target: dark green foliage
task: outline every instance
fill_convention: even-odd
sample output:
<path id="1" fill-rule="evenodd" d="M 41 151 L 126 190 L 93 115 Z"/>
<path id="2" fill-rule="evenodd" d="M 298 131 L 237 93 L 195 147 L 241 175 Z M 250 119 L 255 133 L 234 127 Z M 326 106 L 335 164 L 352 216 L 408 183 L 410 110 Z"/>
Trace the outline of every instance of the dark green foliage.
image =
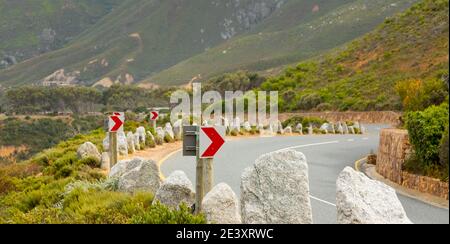
<path id="1" fill-rule="evenodd" d="M 440 151 L 439 155 L 440 163 L 440 167 L 444 168 L 443 169 L 443 172 L 447 172 L 448 174 L 449 169 L 449 156 L 448 158 L 449 150 L 449 127 L 447 126 L 440 144 Z M 446 180 L 448 181 L 448 176 L 447 174 Z"/>
<path id="2" fill-rule="evenodd" d="M 415 157 L 420 165 L 416 166 L 424 170 L 438 166 L 442 167 L 444 165 L 440 165 L 439 153 L 441 148 L 441 142 L 448 124 L 448 118 L 449 114 L 448 109 L 448 104 L 443 104 L 440 106 L 432 106 L 424 110 L 425 111 L 410 112 L 406 114 L 406 125 L 415 154 Z"/>
<path id="3" fill-rule="evenodd" d="M 258 87 L 267 79 L 257 74 L 246 71 L 239 71 L 234 73 L 227 73 L 215 78 L 209 80 L 206 84 L 201 87 L 204 92 L 209 91 L 213 91 L 211 90 L 218 91 L 223 97 L 226 91 L 248 91 Z"/>
<path id="4" fill-rule="evenodd" d="M 156 147 L 156 143 L 154 139 L 153 140 L 154 136 L 153 137 L 151 136 L 147 133 L 146 136 L 146 140 L 145 142 L 147 147 L 152 148 Z"/>
<path id="5" fill-rule="evenodd" d="M 18 146 L 25 145 L 28 149 L 27 153 L 24 157 L 31 155 L 44 149 L 52 146 L 59 142 L 59 141 L 67 139 L 75 135 L 74 129 L 65 122 L 61 120 L 45 119 L 40 119 L 28 121 L 24 121 L 12 118 L 0 122 L 0 145 L 5 145 Z"/>
<path id="6" fill-rule="evenodd" d="M 167 143 L 173 143 L 174 141 L 174 139 L 168 134 L 167 133 L 164 137 L 164 142 Z"/>
<path id="7" fill-rule="evenodd" d="M 303 129 L 307 131 L 307 126 L 308 128 L 310 124 L 314 127 L 319 127 L 323 124 L 328 122 L 329 121 L 316 117 L 308 117 L 294 116 L 282 122 L 283 127 L 292 126 L 294 129 L 300 122 L 303 126 Z"/>
<path id="8" fill-rule="evenodd" d="M 27 86 L 9 90 L 6 93 L 6 97 L 10 111 L 20 114 L 27 114 L 41 112 L 50 112 L 54 113 L 63 112 L 72 112 L 76 114 L 96 111 L 97 107 L 101 103 L 102 93 L 96 89 L 83 87 L 64 87 L 52 88 Z"/>
<path id="9" fill-rule="evenodd" d="M 100 167 L 100 163 L 101 163 L 99 159 L 95 157 L 87 157 L 79 160 L 79 164 L 84 165 L 90 166 L 92 168 L 96 168 Z"/>
<path id="10" fill-rule="evenodd" d="M 157 135 L 153 136 L 155 137 L 155 141 L 156 145 L 163 145 L 164 141 L 165 140 Z"/>
<path id="11" fill-rule="evenodd" d="M 146 89 L 141 88 L 137 86 L 127 85 L 114 85 L 107 89 L 103 93 L 103 103 L 110 110 L 118 111 L 135 110 L 141 111 L 146 111 L 146 108 L 152 107 L 163 106 L 167 106 L 169 99 L 169 94 L 174 89 L 170 88 Z"/>

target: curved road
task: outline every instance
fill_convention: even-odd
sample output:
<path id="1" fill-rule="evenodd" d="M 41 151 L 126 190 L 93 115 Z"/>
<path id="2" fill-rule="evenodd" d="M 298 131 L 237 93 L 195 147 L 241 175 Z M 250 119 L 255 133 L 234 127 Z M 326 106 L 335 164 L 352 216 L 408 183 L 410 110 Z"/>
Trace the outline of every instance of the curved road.
<path id="1" fill-rule="evenodd" d="M 336 209 L 335 205 L 336 187 L 335 183 L 338 175 L 346 165 L 353 167 L 354 162 L 371 152 L 376 152 L 379 141 L 379 131 L 384 125 L 368 125 L 368 135 L 325 135 L 257 138 L 239 138 L 227 142 L 215 158 L 214 163 L 214 171 L 215 183 L 226 182 L 239 196 L 240 192 L 240 176 L 244 169 L 252 164 L 262 154 L 286 148 L 292 148 L 305 154 L 308 162 L 311 199 L 314 223 L 336 223 Z M 437 208 L 414 199 L 398 195 L 410 219 L 415 223 L 449 223 L 449 213 L 448 209 Z M 183 170 L 187 174 L 191 181 L 195 183 L 195 157 L 183 157 L 180 151 L 165 160 L 161 167 L 163 174 L 167 176 L 175 170 Z"/>

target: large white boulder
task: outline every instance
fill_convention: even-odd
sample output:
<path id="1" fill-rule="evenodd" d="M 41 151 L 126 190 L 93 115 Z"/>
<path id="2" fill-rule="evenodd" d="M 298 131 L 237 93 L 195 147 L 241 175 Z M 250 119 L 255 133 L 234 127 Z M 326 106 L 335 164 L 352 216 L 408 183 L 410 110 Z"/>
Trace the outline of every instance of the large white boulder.
<path id="1" fill-rule="evenodd" d="M 119 162 L 111 168 L 109 175 L 111 177 L 118 177 L 118 190 L 125 192 L 134 192 L 141 191 L 155 193 L 159 188 L 161 184 L 161 180 L 159 167 L 156 162 L 137 157 L 131 160 L 124 160 Z"/>
<path id="2" fill-rule="evenodd" d="M 156 193 L 154 201 L 155 202 L 159 201 L 161 203 L 172 208 L 176 208 L 180 206 L 180 204 L 185 203 L 189 208 L 193 205 L 195 201 L 195 193 L 191 182 L 183 171 L 174 171 L 169 177 L 165 179 L 161 186 Z"/>
<path id="3" fill-rule="evenodd" d="M 254 165 L 246 169 L 242 175 L 241 180 L 241 211 L 243 223 L 248 224 L 308 224 L 312 223 L 312 215 L 309 191 L 308 168 L 306 157 L 300 152 L 293 150 L 283 150 L 266 154 L 257 159 Z"/>
<path id="4" fill-rule="evenodd" d="M 241 224 L 241 217 L 239 213 L 239 204 L 238 199 L 236 195 L 231 188 L 231 187 L 224 183 L 220 183 L 214 187 L 211 191 L 207 193 L 202 202 L 202 207 L 201 211 L 206 217 L 208 223 L 221 224 Z"/>
<path id="5" fill-rule="evenodd" d="M 337 222 L 341 224 L 409 224 L 411 223 L 406 214 L 401 203 L 398 198 L 394 189 L 378 181 L 370 179 L 361 172 L 357 172 L 350 167 L 346 167 L 339 175 L 336 183 L 337 187 L 336 203 L 337 207 Z"/>
<path id="6" fill-rule="evenodd" d="M 97 159 L 99 163 L 101 159 L 101 155 L 98 150 L 96 146 L 91 142 L 84 142 L 77 150 L 77 155 L 79 159 L 88 158 L 86 157 L 91 157 Z"/>

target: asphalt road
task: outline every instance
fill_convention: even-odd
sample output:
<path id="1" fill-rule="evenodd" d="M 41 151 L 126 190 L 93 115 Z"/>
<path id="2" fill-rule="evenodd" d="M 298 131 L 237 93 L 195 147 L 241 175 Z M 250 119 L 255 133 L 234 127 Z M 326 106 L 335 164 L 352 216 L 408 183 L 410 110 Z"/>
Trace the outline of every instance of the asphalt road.
<path id="1" fill-rule="evenodd" d="M 346 165 L 354 168 L 354 162 L 371 152 L 376 152 L 379 144 L 379 131 L 384 125 L 366 125 L 369 132 L 365 135 L 326 135 L 281 137 L 253 138 L 245 138 L 228 141 L 217 155 L 214 161 L 214 171 L 215 183 L 225 182 L 232 187 L 236 194 L 240 195 L 240 176 L 244 169 L 252 164 L 262 154 L 286 148 L 292 148 L 305 154 L 308 162 L 311 199 L 314 223 L 336 223 L 336 210 L 335 206 L 336 188 L 335 183 L 338 175 Z M 408 216 L 415 223 L 449 223 L 449 213 L 448 209 L 437 208 L 414 199 L 399 195 Z M 194 184 L 195 180 L 195 157 L 182 157 L 181 152 L 177 152 L 166 160 L 160 168 L 166 177 L 175 170 L 183 170 Z"/>

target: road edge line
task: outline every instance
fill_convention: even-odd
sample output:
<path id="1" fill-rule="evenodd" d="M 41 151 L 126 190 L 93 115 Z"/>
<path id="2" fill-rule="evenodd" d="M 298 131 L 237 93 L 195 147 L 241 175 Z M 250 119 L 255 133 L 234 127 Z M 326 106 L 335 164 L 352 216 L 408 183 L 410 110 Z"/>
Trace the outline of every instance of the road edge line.
<path id="1" fill-rule="evenodd" d="M 178 149 L 174 151 L 173 151 L 165 156 L 157 162 L 158 167 L 162 167 L 161 166 L 165 161 L 176 153 L 180 152 L 181 150 L 182 152 L 182 149 Z M 160 175 L 162 180 L 166 179 L 165 178 L 165 177 L 161 170 L 160 171 Z"/>

